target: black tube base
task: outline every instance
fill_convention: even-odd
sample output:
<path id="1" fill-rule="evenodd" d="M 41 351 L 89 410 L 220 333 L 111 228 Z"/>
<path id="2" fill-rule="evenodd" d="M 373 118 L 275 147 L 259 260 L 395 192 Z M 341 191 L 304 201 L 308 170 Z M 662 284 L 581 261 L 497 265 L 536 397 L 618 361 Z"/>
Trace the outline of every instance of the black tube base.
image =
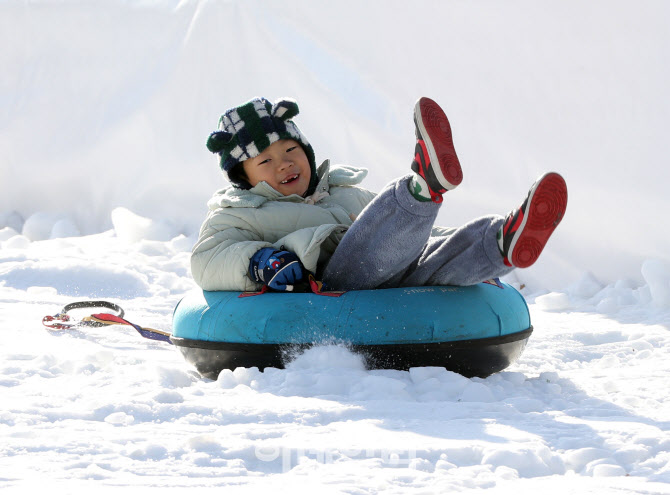
<path id="1" fill-rule="evenodd" d="M 436 343 L 419 343 L 372 345 L 348 345 L 347 348 L 364 355 L 368 369 L 394 369 L 405 370 L 414 367 L 437 366 L 470 377 L 485 377 L 505 369 L 521 355 L 532 332 L 532 326 L 524 331 L 500 337 Z M 171 341 L 177 346 L 187 361 L 193 365 L 202 376 L 215 380 L 223 369 L 234 369 L 238 367 L 256 367 L 262 370 L 267 367 L 282 368 L 295 356 L 296 352 L 310 347 L 315 344 L 248 344 L 199 341 L 172 337 Z"/>

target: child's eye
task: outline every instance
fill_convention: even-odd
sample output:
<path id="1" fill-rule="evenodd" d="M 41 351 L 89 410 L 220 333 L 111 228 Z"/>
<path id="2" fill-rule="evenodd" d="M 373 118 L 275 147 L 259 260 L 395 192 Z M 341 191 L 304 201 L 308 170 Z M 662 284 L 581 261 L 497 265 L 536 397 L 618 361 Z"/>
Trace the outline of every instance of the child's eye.
<path id="1" fill-rule="evenodd" d="M 258 163 L 258 165 L 262 165 L 263 164 L 268 163 L 272 160 L 269 158 L 266 159 Z"/>
<path id="2" fill-rule="evenodd" d="M 290 152 L 296 149 L 297 148 L 297 144 L 296 146 L 293 146 L 287 149 L 287 150 L 285 151 Z"/>

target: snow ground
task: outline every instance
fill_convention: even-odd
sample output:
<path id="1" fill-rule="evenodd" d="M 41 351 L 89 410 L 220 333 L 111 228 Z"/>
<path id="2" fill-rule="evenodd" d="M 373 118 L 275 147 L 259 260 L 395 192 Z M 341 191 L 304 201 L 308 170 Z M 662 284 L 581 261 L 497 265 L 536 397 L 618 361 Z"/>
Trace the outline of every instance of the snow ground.
<path id="1" fill-rule="evenodd" d="M 112 300 L 125 308 L 127 319 L 148 327 L 170 330 L 172 307 L 192 287 L 187 258 L 192 240 L 179 235 L 168 241 L 132 240 L 150 226 L 135 218 L 115 232 L 31 242 L 16 234 L 0 243 L 0 335 L 0 385 L 3 406 L 0 410 L 0 488 L 12 494 L 47 484 L 58 494 L 128 488 L 212 491 L 222 487 L 237 493 L 283 492 L 364 493 L 437 493 L 492 490 L 496 493 L 619 493 L 670 494 L 670 404 L 666 396 L 670 367 L 670 308 L 652 298 L 653 283 L 633 288 L 621 282 L 603 288 L 588 275 L 563 293 L 526 294 L 535 332 L 519 361 L 503 372 L 484 379 L 468 379 L 440 368 L 418 368 L 408 371 L 366 370 L 360 357 L 339 346 L 316 347 L 297 357 L 284 369 L 223 371 L 216 382 L 200 378 L 170 345 L 143 339 L 127 326 L 50 332 L 41 325 L 41 316 L 54 314 L 68 301 L 92 298 Z"/>

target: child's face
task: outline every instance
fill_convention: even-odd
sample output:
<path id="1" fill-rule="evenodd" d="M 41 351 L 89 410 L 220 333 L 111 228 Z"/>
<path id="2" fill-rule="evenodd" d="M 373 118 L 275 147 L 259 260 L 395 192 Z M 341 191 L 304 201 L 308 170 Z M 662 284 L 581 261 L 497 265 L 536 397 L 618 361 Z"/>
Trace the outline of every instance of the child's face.
<path id="1" fill-rule="evenodd" d="M 296 141 L 289 139 L 283 139 L 272 144 L 256 157 L 248 159 L 243 162 L 244 171 L 248 180 L 252 187 L 263 181 L 285 196 L 296 194 L 303 196 L 307 191 L 311 177 L 310 163 L 302 147 Z"/>

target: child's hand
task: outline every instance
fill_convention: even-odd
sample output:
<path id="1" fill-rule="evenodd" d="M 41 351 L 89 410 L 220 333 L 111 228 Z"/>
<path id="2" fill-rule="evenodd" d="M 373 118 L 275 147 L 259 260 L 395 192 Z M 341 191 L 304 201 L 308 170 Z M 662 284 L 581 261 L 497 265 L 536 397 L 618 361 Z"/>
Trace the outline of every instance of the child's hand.
<path id="1" fill-rule="evenodd" d="M 281 291 L 292 291 L 295 283 L 300 281 L 304 275 L 302 264 L 296 254 L 288 251 L 281 251 L 269 248 L 263 248 L 256 252 L 250 261 L 249 270 L 250 277 L 256 282 L 265 284 L 273 289 Z"/>

